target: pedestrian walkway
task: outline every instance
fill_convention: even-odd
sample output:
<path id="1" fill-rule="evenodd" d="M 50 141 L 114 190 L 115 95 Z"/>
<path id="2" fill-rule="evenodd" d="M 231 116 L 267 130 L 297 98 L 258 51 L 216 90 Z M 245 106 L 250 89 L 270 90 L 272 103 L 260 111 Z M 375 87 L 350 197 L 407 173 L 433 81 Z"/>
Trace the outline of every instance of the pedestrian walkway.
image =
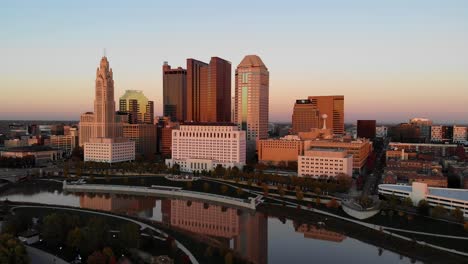
<path id="1" fill-rule="evenodd" d="M 413 231 L 401 229 L 391 228 L 379 225 L 372 224 L 349 218 L 333 214 L 319 209 L 311 208 L 303 208 L 303 210 L 309 211 L 336 218 L 356 224 L 385 233 L 386 234 L 408 241 L 413 241 L 413 239 L 405 236 L 393 233 L 390 231 L 398 231 L 439 237 L 452 238 L 457 239 L 468 240 L 468 237 L 461 237 L 444 235 L 433 233 L 429 233 Z M 427 246 L 444 251 L 466 256 L 468 257 L 468 252 L 463 252 L 439 246 L 424 242 L 417 241 L 417 243 L 422 245 Z M 283 203 L 292 207 L 296 207 L 300 204 L 272 197 L 268 197 L 269 199 Z M 226 182 L 213 179 L 207 179 L 205 176 L 204 180 L 211 181 L 225 184 L 226 185 L 237 188 L 239 186 L 235 186 Z M 253 194 L 260 194 L 260 192 L 250 190 L 250 189 L 243 188 L 244 191 Z"/>
<path id="2" fill-rule="evenodd" d="M 36 248 L 29 246 L 25 245 L 26 249 L 26 253 L 27 252 L 32 264 L 54 264 L 52 263 L 59 264 L 69 264 L 66 261 L 51 254 Z"/>
<path id="3" fill-rule="evenodd" d="M 121 216 L 100 212 L 91 211 L 87 210 L 80 209 L 68 208 L 52 206 L 46 206 L 26 205 L 22 205 L 20 206 L 16 206 L 11 209 L 13 210 L 19 208 L 39 208 L 56 209 L 72 211 L 82 212 L 94 214 L 101 215 L 109 217 L 117 218 L 132 222 L 140 226 L 140 230 L 143 230 L 147 228 L 159 233 L 161 237 L 167 238 L 168 234 L 163 231 L 144 223 L 133 219 Z M 189 258 L 192 264 L 197 264 L 199 263 L 190 251 L 182 244 L 178 240 L 174 240 L 178 248 L 182 250 Z M 54 263 L 52 262 L 46 262 L 49 263 Z"/>

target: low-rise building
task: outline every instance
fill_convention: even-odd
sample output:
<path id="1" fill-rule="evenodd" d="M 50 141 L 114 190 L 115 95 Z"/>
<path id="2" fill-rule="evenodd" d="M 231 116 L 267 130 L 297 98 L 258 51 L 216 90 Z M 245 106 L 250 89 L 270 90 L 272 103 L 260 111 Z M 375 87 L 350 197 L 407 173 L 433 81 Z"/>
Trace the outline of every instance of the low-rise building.
<path id="1" fill-rule="evenodd" d="M 441 188 L 435 187 L 430 187 L 425 183 L 413 182 L 411 186 L 390 184 L 380 184 L 378 187 L 378 191 L 380 195 L 386 195 L 388 196 L 393 195 L 402 199 L 409 197 L 415 206 L 422 200 L 426 200 L 430 206 L 434 207 L 439 205 L 449 210 L 453 210 L 458 207 L 463 213 L 465 218 L 468 217 L 468 190 L 462 189 Z"/>
<path id="2" fill-rule="evenodd" d="M 78 137 L 74 135 L 51 135 L 49 139 L 49 145 L 54 148 L 62 149 L 67 155 L 70 155 L 73 150 L 78 144 Z"/>
<path id="3" fill-rule="evenodd" d="M 339 175 L 344 174 L 348 176 L 352 176 L 353 164 L 352 166 L 353 160 L 352 155 L 347 154 L 347 151 L 341 149 L 319 148 L 314 148 L 305 151 L 303 155 L 299 156 L 298 161 L 298 176 L 303 177 L 312 177 L 317 178 L 321 176 L 334 177 Z"/>
<path id="4" fill-rule="evenodd" d="M 297 136 L 290 136 L 292 135 L 277 139 L 264 139 L 258 141 L 258 159 L 260 163 L 277 165 L 281 162 L 298 162 L 298 156 L 303 155 L 304 149 L 304 142 Z"/>
<path id="5" fill-rule="evenodd" d="M 219 165 L 226 168 L 231 167 L 236 167 L 242 169 L 246 161 L 246 136 L 245 131 L 240 131 L 236 124 L 228 123 L 187 123 L 182 125 L 177 129 L 172 129 L 172 159 L 166 159 L 166 166 L 171 167 L 175 164 L 179 165 L 181 170 L 186 172 L 201 171 L 211 171 Z"/>
<path id="6" fill-rule="evenodd" d="M 453 143 L 463 144 L 467 144 L 468 128 L 464 126 L 454 126 L 453 129 Z"/>
<path id="7" fill-rule="evenodd" d="M 357 140 L 351 140 L 347 141 L 343 140 L 312 140 L 305 143 L 305 149 L 312 148 L 335 148 L 344 149 L 348 155 L 352 155 L 353 161 L 353 169 L 357 171 L 361 171 L 365 165 L 368 157 L 372 150 L 372 143 L 367 139 L 359 139 Z"/>
<path id="8" fill-rule="evenodd" d="M 428 153 L 432 153 L 436 156 L 445 157 L 454 155 L 457 148 L 457 144 L 440 144 L 418 143 L 406 143 L 394 142 L 390 142 L 388 147 L 391 149 L 399 149 L 399 150 L 403 149 L 407 152 Z"/>
<path id="9" fill-rule="evenodd" d="M 84 144 L 84 161 L 102 162 L 109 163 L 115 163 L 120 162 L 131 161 L 135 160 L 135 142 L 129 140 L 125 138 L 91 138 L 88 142 Z"/>
<path id="10" fill-rule="evenodd" d="M 35 160 L 35 165 L 41 165 L 50 162 L 56 161 L 62 159 L 63 155 L 63 151 L 59 149 L 55 149 L 48 146 L 26 146 L 28 147 L 23 147 L 11 148 L 7 150 L 0 152 L 0 155 L 3 157 L 22 158 L 30 156 L 33 156 Z"/>

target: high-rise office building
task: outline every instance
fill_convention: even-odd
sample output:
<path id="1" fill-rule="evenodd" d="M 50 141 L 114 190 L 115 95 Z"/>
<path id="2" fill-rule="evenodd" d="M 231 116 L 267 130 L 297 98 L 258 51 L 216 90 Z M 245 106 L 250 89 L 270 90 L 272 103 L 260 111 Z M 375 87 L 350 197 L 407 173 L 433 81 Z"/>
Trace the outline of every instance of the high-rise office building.
<path id="1" fill-rule="evenodd" d="M 84 145 L 84 161 L 106 162 L 110 163 L 133 160 L 135 159 L 135 143 L 128 140 L 122 137 L 123 132 L 122 123 L 117 121 L 115 112 L 114 89 L 113 73 L 106 56 L 102 57 L 99 68 L 97 70 L 96 75 L 94 109 L 94 113 L 87 112 L 80 117 L 80 144 Z"/>
<path id="2" fill-rule="evenodd" d="M 246 55 L 238 66 L 235 73 L 235 121 L 241 130 L 246 131 L 247 145 L 249 156 L 256 147 L 256 140 L 260 139 L 264 139 L 268 137 L 268 125 L 269 103 L 269 73 L 267 68 L 261 59 L 256 55 Z"/>
<path id="3" fill-rule="evenodd" d="M 187 59 L 187 104 L 186 121 L 203 122 L 230 122 L 231 116 L 231 63 L 223 59 L 216 57 L 212 57 L 209 64 L 193 59 Z"/>
<path id="4" fill-rule="evenodd" d="M 128 123 L 133 124 L 142 123 L 153 124 L 154 120 L 154 103 L 147 98 L 142 91 L 134 90 L 126 90 L 124 94 L 120 97 L 119 104 L 119 111 L 128 113 L 129 117 Z"/>
<path id="5" fill-rule="evenodd" d="M 292 134 L 296 134 L 300 132 L 307 132 L 311 130 L 311 128 L 320 128 L 320 120 L 319 111 L 316 107 L 310 100 L 306 99 L 301 100 L 296 100 L 293 111 L 292 120 Z"/>
<path id="6" fill-rule="evenodd" d="M 334 134 L 340 134 L 340 135 L 345 133 L 344 126 L 344 96 L 340 95 L 335 95 L 333 96 L 309 96 L 308 98 L 315 107 L 319 110 L 320 116 L 327 115 L 326 122 L 326 127 L 332 129 Z"/>
<path id="7" fill-rule="evenodd" d="M 432 122 L 430 119 L 424 118 L 412 118 L 409 123 L 414 126 L 418 127 L 421 139 L 420 142 L 422 142 L 429 143 L 431 139 L 431 130 Z"/>
<path id="8" fill-rule="evenodd" d="M 180 67 L 173 69 L 171 67 L 167 62 L 164 62 L 162 69 L 163 69 L 163 115 L 169 117 L 170 117 L 171 121 L 177 121 L 181 122 L 186 120 L 187 104 L 187 70 Z"/>
<path id="9" fill-rule="evenodd" d="M 374 139 L 376 136 L 376 120 L 357 120 L 357 137 L 359 138 L 363 138 Z"/>

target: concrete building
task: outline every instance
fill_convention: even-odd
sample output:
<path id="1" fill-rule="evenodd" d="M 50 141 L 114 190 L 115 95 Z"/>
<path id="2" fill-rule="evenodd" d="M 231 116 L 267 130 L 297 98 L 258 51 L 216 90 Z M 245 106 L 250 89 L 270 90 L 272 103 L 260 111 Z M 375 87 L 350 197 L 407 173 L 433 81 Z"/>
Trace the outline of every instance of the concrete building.
<path id="1" fill-rule="evenodd" d="M 384 126 L 380 126 L 376 127 L 376 137 L 383 138 L 387 137 L 388 133 L 388 127 Z"/>
<path id="2" fill-rule="evenodd" d="M 299 137 L 295 136 L 288 136 L 278 139 L 266 139 L 258 140 L 258 158 L 260 163 L 277 165 L 281 162 L 285 162 L 285 163 L 298 161 L 298 156 L 303 155 L 304 149 L 304 143 Z"/>
<path id="3" fill-rule="evenodd" d="M 431 142 L 438 143 L 451 143 L 453 140 L 453 127 L 451 126 L 445 126 L 439 125 L 437 126 L 431 126 Z"/>
<path id="4" fill-rule="evenodd" d="M 181 171 L 189 172 L 206 170 L 204 171 L 210 171 L 220 165 L 226 168 L 231 167 L 237 167 L 241 170 L 245 164 L 246 148 L 245 132 L 239 130 L 235 124 L 219 123 L 187 123 L 182 125 L 177 129 L 172 129 L 172 159 L 166 159 L 166 165 L 171 168 L 175 163 L 180 166 Z"/>
<path id="5" fill-rule="evenodd" d="M 454 155 L 457 148 L 457 144 L 437 144 L 415 143 L 406 143 L 394 142 L 390 142 L 388 147 L 391 149 L 395 149 L 399 150 L 403 149 L 407 152 L 428 153 L 432 153 L 436 156 L 443 157 L 450 156 Z"/>
<path id="6" fill-rule="evenodd" d="M 312 149 L 304 151 L 304 155 L 298 156 L 298 176 L 303 177 L 312 177 L 317 178 L 321 176 L 334 177 L 339 175 L 344 174 L 350 177 L 352 176 L 353 166 L 353 156 L 346 153 L 348 152 L 342 149 L 330 148 L 312 148 Z"/>
<path id="7" fill-rule="evenodd" d="M 453 143 L 460 144 L 467 144 L 467 139 L 468 133 L 467 127 L 463 126 L 453 126 Z"/>
<path id="8" fill-rule="evenodd" d="M 153 124 L 123 124 L 123 137 L 128 139 L 131 141 L 135 142 L 135 147 L 136 153 L 143 156 L 147 158 L 153 157 L 157 151 L 157 126 Z"/>
<path id="9" fill-rule="evenodd" d="M 231 122 L 231 63 L 218 57 L 212 57 L 209 64 L 193 59 L 187 59 L 187 104 L 186 121 L 201 122 Z"/>
<path id="10" fill-rule="evenodd" d="M 0 157 L 22 158 L 30 156 L 34 157 L 36 166 L 59 160 L 61 160 L 63 156 L 63 151 L 59 149 L 55 149 L 48 146 L 29 146 L 25 147 L 19 147 L 13 148 L 0 152 Z"/>
<path id="11" fill-rule="evenodd" d="M 376 120 L 357 120 L 357 138 L 365 138 L 373 140 L 376 136 Z"/>
<path id="12" fill-rule="evenodd" d="M 372 143 L 367 139 L 359 139 L 354 141 L 328 140 L 313 140 L 306 142 L 305 149 L 314 148 L 336 148 L 345 150 L 347 154 L 352 156 L 353 160 L 353 169 L 360 172 L 364 167 L 367 161 L 367 159 L 372 150 Z"/>
<path id="13" fill-rule="evenodd" d="M 320 116 L 326 115 L 327 117 L 326 127 L 332 129 L 333 134 L 342 135 L 345 133 L 344 124 L 344 95 L 335 95 L 333 96 L 309 96 L 308 99 L 319 111 Z"/>
<path id="14" fill-rule="evenodd" d="M 124 94 L 120 97 L 119 102 L 119 112 L 128 113 L 129 117 L 128 123 L 133 124 L 143 123 L 150 124 L 154 124 L 154 103 L 147 98 L 142 91 L 136 90 L 126 90 Z"/>
<path id="15" fill-rule="evenodd" d="M 319 111 L 316 106 L 308 99 L 302 99 L 300 100 L 296 100 L 293 110 L 292 119 L 292 134 L 296 134 L 300 132 L 307 132 L 311 130 L 309 129 L 316 128 L 320 128 L 320 118 Z"/>
<path id="16" fill-rule="evenodd" d="M 430 187 L 425 183 L 413 182 L 411 186 L 387 184 L 380 184 L 378 188 L 379 195 L 385 195 L 389 196 L 393 195 L 401 199 L 408 197 L 412 200 L 413 204 L 416 205 L 423 199 L 427 201 L 430 206 L 434 207 L 440 205 L 449 210 L 453 210 L 458 207 L 464 214 L 464 218 L 468 217 L 468 190 L 462 189 L 440 188 L 434 187 Z"/>
<path id="17" fill-rule="evenodd" d="M 96 75 L 94 109 L 94 113 L 88 112 L 81 116 L 80 123 L 80 144 L 84 144 L 84 161 L 93 161 L 113 163 L 123 161 L 135 160 L 135 143 L 123 137 L 123 123 L 117 121 L 115 110 L 113 73 L 106 56 L 102 57 L 99 68 L 97 70 Z"/>
<path id="18" fill-rule="evenodd" d="M 66 155 L 71 155 L 72 152 L 75 147 L 78 146 L 78 137 L 74 135 L 51 135 L 49 139 L 49 145 L 53 148 L 55 148 L 63 150 Z"/>
<path id="19" fill-rule="evenodd" d="M 170 65 L 165 61 L 162 67 L 163 73 L 163 115 L 169 117 L 171 121 L 175 121 L 182 122 L 186 120 L 187 104 L 187 71 L 181 67 L 176 68 L 172 69 Z"/>
<path id="20" fill-rule="evenodd" d="M 125 138 L 92 138 L 89 142 L 84 145 L 84 161 L 112 163 L 122 162 L 135 160 L 135 142 L 129 140 Z"/>
<path id="21" fill-rule="evenodd" d="M 269 73 L 267 68 L 258 55 L 246 55 L 237 68 L 235 74 L 235 122 L 241 130 L 246 131 L 247 145 L 249 156 L 254 156 L 251 154 L 256 152 L 256 140 L 268 138 L 269 102 Z"/>
<path id="22" fill-rule="evenodd" d="M 409 120 L 409 122 L 410 124 L 419 128 L 420 137 L 424 140 L 421 141 L 424 143 L 429 143 L 429 142 L 431 138 L 431 130 L 432 122 L 430 119 L 424 118 L 413 118 Z"/>

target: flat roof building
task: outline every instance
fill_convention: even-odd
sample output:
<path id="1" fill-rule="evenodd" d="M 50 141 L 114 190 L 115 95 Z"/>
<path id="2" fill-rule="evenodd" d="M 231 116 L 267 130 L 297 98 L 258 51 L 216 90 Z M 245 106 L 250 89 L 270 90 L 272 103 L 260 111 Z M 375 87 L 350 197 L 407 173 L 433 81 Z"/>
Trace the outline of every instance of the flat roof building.
<path id="1" fill-rule="evenodd" d="M 181 171 L 187 172 L 200 171 L 212 171 L 218 164 L 225 168 L 231 167 L 237 167 L 241 170 L 246 162 L 246 148 L 245 131 L 240 131 L 236 125 L 231 123 L 187 123 L 182 125 L 177 129 L 172 129 L 172 159 L 166 159 L 166 166 L 171 167 L 175 164 L 179 164 Z"/>
<path id="2" fill-rule="evenodd" d="M 411 186 L 390 184 L 380 184 L 378 187 L 379 194 L 384 195 L 394 195 L 402 199 L 409 197 L 416 206 L 421 200 L 425 200 L 433 207 L 440 205 L 449 210 L 453 210 L 456 208 L 460 208 L 464 214 L 464 218 L 468 217 L 468 190 L 464 189 L 456 189 L 446 188 L 430 187 L 425 183 L 413 182 Z"/>
<path id="3" fill-rule="evenodd" d="M 328 148 L 314 148 L 305 151 L 304 154 L 298 157 L 298 176 L 303 177 L 309 177 L 318 178 L 322 176 L 330 177 L 334 177 L 340 175 L 346 175 L 350 177 L 352 176 L 353 164 L 353 156 L 346 153 L 348 152 L 342 149 Z"/>

